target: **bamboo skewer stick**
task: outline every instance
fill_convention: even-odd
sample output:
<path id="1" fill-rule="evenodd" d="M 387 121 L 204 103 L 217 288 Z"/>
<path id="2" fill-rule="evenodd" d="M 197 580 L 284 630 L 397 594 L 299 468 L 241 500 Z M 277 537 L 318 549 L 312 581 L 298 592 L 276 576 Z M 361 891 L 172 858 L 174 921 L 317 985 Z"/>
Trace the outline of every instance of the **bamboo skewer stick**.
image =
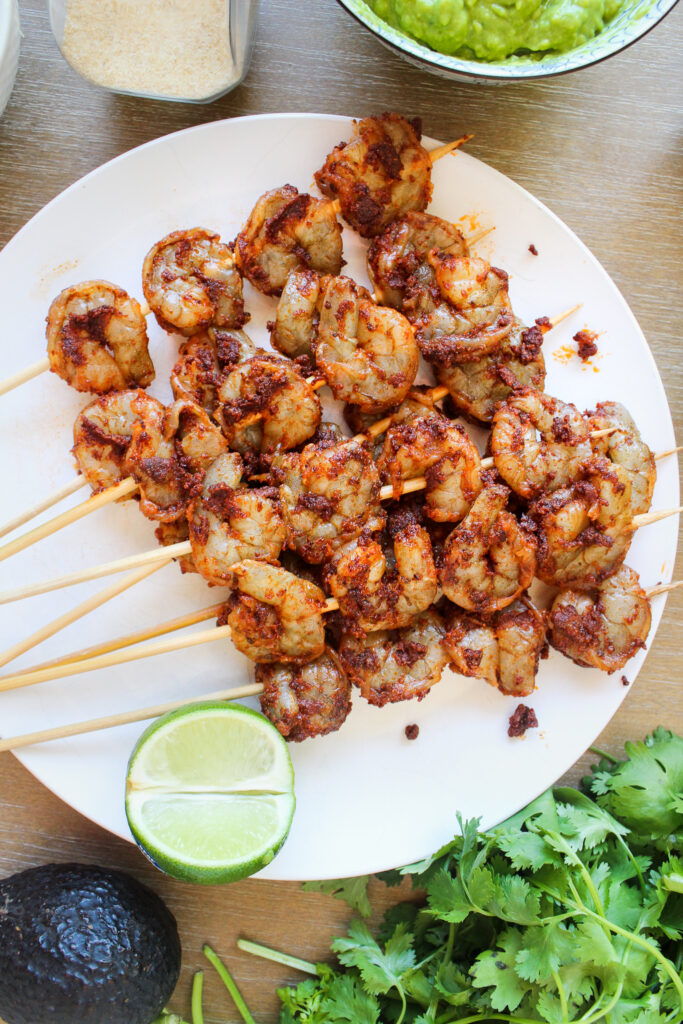
<path id="1" fill-rule="evenodd" d="M 49 361 L 47 357 L 46 357 L 24 368 L 0 382 L 0 396 L 5 394 L 18 387 L 24 383 L 38 376 L 49 369 Z"/>
<path id="2" fill-rule="evenodd" d="M 31 745 L 93 732 L 155 718 L 194 702 L 214 700 L 236 700 L 262 693 L 262 685 L 254 683 L 224 691 L 216 691 L 191 698 L 165 702 L 143 708 L 25 734 L 0 740 L 0 752 L 10 751 Z M 650 587 L 646 592 L 649 599 L 683 586 L 683 580 Z M 222 636 L 229 635 L 229 627 L 219 627 L 213 632 Z"/>
<path id="3" fill-rule="evenodd" d="M 147 627 L 119 638 L 86 648 L 65 656 L 39 663 L 16 673 L 16 677 L 38 670 L 86 660 L 104 654 L 123 649 L 130 646 L 157 638 L 179 630 L 217 617 L 223 606 L 223 601 L 195 612 L 186 614 L 152 627 Z"/>
<path id="4" fill-rule="evenodd" d="M 23 640 L 19 641 L 0 655 L 0 668 L 6 664 L 44 641 L 126 590 L 140 582 L 160 569 L 163 565 L 153 564 L 134 571 L 115 583 L 110 585 L 44 626 Z"/>
<path id="5" fill-rule="evenodd" d="M 113 666 L 184 649 L 230 637 L 230 627 L 226 625 L 195 632 L 183 637 L 167 639 L 128 649 L 121 649 L 78 661 L 66 661 L 62 664 L 41 669 L 31 670 L 0 677 L 0 692 L 3 692 Z M 335 611 L 339 606 L 335 599 L 328 599 L 324 611 Z"/>
<path id="6" fill-rule="evenodd" d="M 85 477 L 79 475 L 68 483 L 20 514 L 0 525 L 0 538 L 16 529 L 77 491 L 87 485 Z"/>
<path id="7" fill-rule="evenodd" d="M 74 572 L 42 582 L 24 585 L 0 593 L 0 605 L 49 592 L 117 573 L 129 570 L 157 561 L 164 563 L 191 553 L 188 542 L 182 542 L 117 560 L 87 569 Z"/>
<path id="8" fill-rule="evenodd" d="M 5 559 L 27 548 L 42 539 L 75 522 L 99 508 L 132 493 L 137 489 L 138 485 L 132 478 L 126 478 L 118 484 L 90 497 L 80 504 L 0 547 L 0 561 Z"/>
<path id="9" fill-rule="evenodd" d="M 166 702 L 128 712 L 119 713 L 74 724 L 57 727 L 6 739 L 0 740 L 0 753 L 39 743 L 107 729 L 126 724 L 130 724 L 155 718 L 193 702 L 216 700 L 233 700 L 258 695 L 262 690 L 262 685 L 253 683 L 231 689 L 215 691 L 189 699 L 185 698 Z"/>

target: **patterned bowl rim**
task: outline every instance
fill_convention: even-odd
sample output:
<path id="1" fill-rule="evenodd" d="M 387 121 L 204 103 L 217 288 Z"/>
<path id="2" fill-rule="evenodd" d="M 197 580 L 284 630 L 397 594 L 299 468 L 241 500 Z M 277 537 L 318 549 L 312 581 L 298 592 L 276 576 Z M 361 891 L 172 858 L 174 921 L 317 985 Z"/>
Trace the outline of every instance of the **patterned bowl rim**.
<path id="1" fill-rule="evenodd" d="M 655 27 L 677 4 L 679 0 L 627 0 L 624 7 L 596 37 L 567 52 L 537 57 L 517 57 L 495 62 L 469 60 L 440 53 L 395 29 L 373 12 L 364 0 L 337 0 L 348 12 L 393 51 L 409 60 L 438 74 L 499 82 L 554 77 L 597 64 L 632 45 Z"/>

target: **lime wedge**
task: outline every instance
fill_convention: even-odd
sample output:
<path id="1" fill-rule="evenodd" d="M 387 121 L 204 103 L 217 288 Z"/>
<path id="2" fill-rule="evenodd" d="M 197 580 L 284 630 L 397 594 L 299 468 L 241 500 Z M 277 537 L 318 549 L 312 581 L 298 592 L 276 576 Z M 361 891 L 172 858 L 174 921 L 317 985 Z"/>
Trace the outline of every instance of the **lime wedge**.
<path id="1" fill-rule="evenodd" d="M 275 727 L 263 716 L 240 705 L 217 702 L 190 704 L 155 721 L 140 737 L 129 760 L 126 787 L 126 811 L 131 831 L 142 850 L 158 867 L 175 878 L 205 884 L 232 882 L 249 876 L 269 863 L 283 844 L 290 828 L 295 806 L 293 769 L 286 743 Z"/>

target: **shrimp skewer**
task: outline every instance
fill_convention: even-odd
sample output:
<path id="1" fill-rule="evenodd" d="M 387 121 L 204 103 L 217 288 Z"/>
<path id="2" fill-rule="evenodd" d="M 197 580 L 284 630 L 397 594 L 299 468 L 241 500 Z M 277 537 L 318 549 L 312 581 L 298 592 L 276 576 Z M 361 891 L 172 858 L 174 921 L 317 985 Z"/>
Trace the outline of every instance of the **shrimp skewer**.
<path id="1" fill-rule="evenodd" d="M 7 690 L 123 663 L 226 638 L 231 634 L 228 626 L 221 626 L 192 634 L 179 640 L 174 639 L 132 650 L 119 650 L 113 653 L 78 662 L 69 662 L 47 666 L 39 672 L 29 670 L 11 677 L 3 677 L 0 681 L 0 688 Z M 69 736 L 77 735 L 156 717 L 188 703 L 187 698 L 159 705 L 32 733 L 0 740 L 0 752 Z M 257 683 L 252 685 L 192 698 L 196 700 L 223 699 L 238 699 L 259 694 L 263 687 Z M 655 586 L 644 592 L 647 600 L 683 586 L 683 580 Z M 187 617 L 186 625 L 197 621 L 197 613 Z M 325 610 L 330 611 L 336 606 L 336 602 L 328 601 Z M 184 628 L 178 623 L 177 629 Z"/>

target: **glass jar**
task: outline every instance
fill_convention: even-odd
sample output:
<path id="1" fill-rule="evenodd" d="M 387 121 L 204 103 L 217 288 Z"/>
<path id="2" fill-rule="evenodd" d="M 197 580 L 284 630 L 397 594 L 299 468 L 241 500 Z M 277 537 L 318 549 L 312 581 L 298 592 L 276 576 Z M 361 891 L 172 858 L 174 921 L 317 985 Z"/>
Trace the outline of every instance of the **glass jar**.
<path id="1" fill-rule="evenodd" d="M 65 59 L 86 80 L 115 92 L 157 99 L 204 103 L 213 101 L 239 84 L 248 70 L 258 0 L 99 0 L 47 0 L 52 33 Z"/>

